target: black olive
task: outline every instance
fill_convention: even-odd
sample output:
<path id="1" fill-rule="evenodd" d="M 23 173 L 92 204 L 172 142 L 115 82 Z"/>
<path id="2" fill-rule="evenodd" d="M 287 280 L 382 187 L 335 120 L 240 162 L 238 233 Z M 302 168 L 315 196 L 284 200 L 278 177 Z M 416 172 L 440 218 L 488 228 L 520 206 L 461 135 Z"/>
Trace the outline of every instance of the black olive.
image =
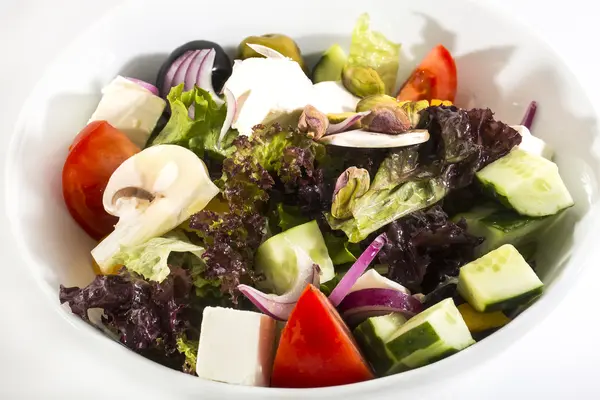
<path id="1" fill-rule="evenodd" d="M 227 79 L 232 75 L 232 64 L 228 56 L 220 45 L 210 41 L 200 40 L 195 41 L 189 42 L 179 47 L 172 52 L 161 67 L 157 76 L 156 85 L 160 93 L 162 94 L 165 75 L 175 60 L 188 51 L 192 50 L 215 49 L 216 53 L 214 65 L 212 73 L 212 80 L 213 86 L 216 92 L 219 93 Z"/>

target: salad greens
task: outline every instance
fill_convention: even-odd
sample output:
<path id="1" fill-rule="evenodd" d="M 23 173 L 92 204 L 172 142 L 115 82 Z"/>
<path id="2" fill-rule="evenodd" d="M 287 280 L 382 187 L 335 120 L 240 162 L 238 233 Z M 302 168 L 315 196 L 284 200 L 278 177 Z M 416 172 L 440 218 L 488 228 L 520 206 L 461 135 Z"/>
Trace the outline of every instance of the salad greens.
<path id="1" fill-rule="evenodd" d="M 183 366 L 183 372 L 191 374 L 195 374 L 197 361 L 198 345 L 198 341 L 186 339 L 188 338 L 184 335 L 177 338 L 176 343 L 178 352 L 185 356 L 185 360 Z"/>
<path id="2" fill-rule="evenodd" d="M 123 343 L 130 348 L 137 350 L 156 350 L 170 356 L 177 354 L 177 341 L 185 332 L 190 320 L 185 314 L 189 310 L 192 284 L 190 274 L 183 268 L 171 267 L 169 276 L 160 283 L 148 281 L 135 273 L 122 269 L 118 275 L 97 276 L 91 284 L 84 288 L 70 288 L 60 287 L 60 301 L 68 303 L 72 312 L 87 321 L 89 309 L 102 308 L 104 312 L 103 321 L 108 328 L 118 333 Z"/>
<path id="3" fill-rule="evenodd" d="M 400 45 L 392 42 L 379 32 L 373 31 L 369 29 L 370 19 L 369 15 L 365 13 L 360 16 L 353 31 L 348 60 L 348 65 L 354 67 L 360 67 L 371 68 L 376 71 L 381 78 L 385 86 L 385 93 L 391 93 L 395 90 L 396 84 L 396 80 L 399 64 Z"/>
<path id="4" fill-rule="evenodd" d="M 399 218 L 432 205 L 442 199 L 452 189 L 459 189 L 469 185 L 480 168 L 507 154 L 512 148 L 520 143 L 521 137 L 515 130 L 500 122 L 495 121 L 490 110 L 461 110 L 455 107 L 438 106 L 424 109 L 419 125 L 428 129 L 432 138 L 420 148 L 409 147 L 394 151 L 382 162 L 369 190 L 359 196 L 355 192 L 348 213 L 352 216 L 348 219 L 340 219 L 333 216 L 334 211 L 326 217 L 332 228 L 343 230 L 352 242 L 359 242 L 380 228 Z"/>
<path id="5" fill-rule="evenodd" d="M 298 45 L 289 36 L 274 34 L 247 37 L 238 48 L 241 59 L 232 64 L 220 45 L 203 39 L 177 47 L 160 70 L 156 85 L 120 77 L 111 82 L 111 92 L 145 100 L 129 106 L 103 99 L 103 107 L 124 118 L 90 123 L 74 142 L 63 171 L 63 194 L 70 214 L 94 239 L 108 236 L 124 219 L 136 226 L 165 228 L 142 237 L 134 228 L 115 239 L 105 257 L 121 269 L 97 276 L 87 287 L 60 287 L 59 300 L 87 322 L 89 309 L 103 309 L 102 323 L 126 346 L 147 357 L 190 374 L 229 383 L 286 387 L 321 387 L 374 379 L 373 370 L 381 375 L 396 373 L 438 360 L 473 344 L 472 332 L 482 338 L 531 303 L 544 289 L 533 269 L 539 233 L 574 203 L 555 166 L 543 152 L 545 144 L 526 130 L 497 121 L 487 108 L 464 109 L 452 104 L 456 93 L 456 66 L 448 50 L 438 45 L 406 82 L 394 98 L 400 46 L 369 28 L 369 15 L 362 14 L 352 34 L 348 56 L 338 43 L 324 53 L 311 78 Z M 148 143 L 141 150 L 124 131 L 140 128 Z M 433 323 L 440 332 L 423 332 L 420 323 Z M 237 348 L 240 354 L 216 354 L 215 349 Z M 505 312 L 491 320 L 485 311 L 498 308 Z M 502 285 L 495 279 L 494 267 L 502 270 Z M 525 277 L 530 285 L 518 289 Z"/>
<path id="6" fill-rule="evenodd" d="M 128 248 L 125 248 L 115 256 L 115 263 L 119 265 L 124 265 L 129 270 L 143 276 L 145 278 L 152 281 L 162 282 L 168 275 L 170 271 L 168 264 L 168 259 L 171 252 L 189 252 L 200 258 L 204 249 L 188 242 L 174 237 L 161 237 L 157 238 L 153 238 L 142 244 Z"/>
<path id="7" fill-rule="evenodd" d="M 419 211 L 391 223 L 387 228 L 388 241 L 379 255 L 379 261 L 389 265 L 388 276 L 410 289 L 417 292 L 426 293 L 430 292 L 443 282 L 446 276 L 456 276 L 460 267 L 465 263 L 475 258 L 474 250 L 484 239 L 468 233 L 463 219 L 454 224 L 440 206 L 436 205 L 425 212 Z"/>
<path id="8" fill-rule="evenodd" d="M 196 86 L 193 90 L 185 91 L 183 82 L 172 89 L 168 94 L 167 98 L 171 112 L 171 116 L 165 126 L 152 141 L 151 145 L 168 144 L 176 144 L 188 148 L 196 153 L 199 157 L 203 158 L 205 154 L 209 157 L 224 157 L 230 155 L 233 150 L 231 143 L 237 133 L 231 129 L 220 145 L 218 141 L 221 129 L 225 121 L 227 109 L 226 105 L 218 105 L 212 97 L 210 93 Z"/>

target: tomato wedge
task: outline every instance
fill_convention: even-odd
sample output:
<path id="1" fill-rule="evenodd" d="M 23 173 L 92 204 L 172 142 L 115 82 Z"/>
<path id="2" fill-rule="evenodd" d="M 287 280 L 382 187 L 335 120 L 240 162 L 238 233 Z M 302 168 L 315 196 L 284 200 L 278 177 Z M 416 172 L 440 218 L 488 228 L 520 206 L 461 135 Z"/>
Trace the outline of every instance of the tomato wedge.
<path id="1" fill-rule="evenodd" d="M 327 297 L 312 285 L 308 285 L 299 299 L 282 333 L 275 358 L 271 381 L 271 387 L 303 388 L 332 386 L 360 382 L 374 378 L 372 371 L 358 349 L 351 333 Z"/>
<path id="2" fill-rule="evenodd" d="M 413 101 L 426 100 L 430 101 L 434 99 L 445 100 L 454 102 L 457 88 L 457 72 L 455 62 L 449 51 L 443 45 L 438 45 L 423 59 L 421 63 L 412 73 L 408 79 L 403 85 L 396 98 L 401 101 Z"/>
<path id="3" fill-rule="evenodd" d="M 86 126 L 76 137 L 65 162 L 62 173 L 62 181 L 63 195 L 67 208 L 74 219 L 93 239 L 100 240 L 111 232 L 118 219 L 105 211 L 102 200 L 104 191 L 111 175 L 124 161 L 141 150 L 123 133 L 113 127 L 105 121 L 94 121 Z"/>

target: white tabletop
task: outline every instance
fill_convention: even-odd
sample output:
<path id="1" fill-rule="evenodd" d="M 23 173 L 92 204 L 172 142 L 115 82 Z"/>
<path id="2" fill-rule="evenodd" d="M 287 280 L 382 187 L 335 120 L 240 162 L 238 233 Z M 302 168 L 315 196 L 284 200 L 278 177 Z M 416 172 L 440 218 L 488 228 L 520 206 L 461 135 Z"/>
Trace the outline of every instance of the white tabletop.
<path id="1" fill-rule="evenodd" d="M 155 388 L 139 379 L 133 381 L 107 358 L 97 359 L 90 358 L 80 342 L 72 340 L 73 328 L 58 318 L 44 296 L 32 290 L 33 285 L 24 265 L 3 265 L 0 281 L 0 398 L 20 399 L 25 398 L 136 398 L 165 400 L 176 397 L 172 392 L 158 393 Z M 599 371 L 600 348 L 597 344 L 597 334 L 600 324 L 596 305 L 598 301 L 600 269 L 591 267 L 571 289 L 569 295 L 544 322 L 498 357 L 450 382 L 432 383 L 431 387 L 413 393 L 420 399 L 561 399 L 565 398 L 600 399 Z M 0 0 L 0 130 L 4 138 L 8 138 L 22 103 L 58 50 L 99 16 L 123 0 L 92 1 L 88 0 Z M 599 105 L 600 78 L 597 74 L 600 58 L 597 53 L 597 39 L 600 35 L 595 2 L 584 0 L 557 1 L 553 0 L 487 0 L 496 7 L 508 8 L 518 18 L 527 21 L 564 57 L 571 68 L 587 86 L 592 101 Z M 11 246 L 12 241 L 5 229 L 0 229 L 0 246 Z M 5 145 L 0 147 L 0 161 L 4 162 Z M 6 226 L 6 218 L 1 214 L 0 226 Z"/>

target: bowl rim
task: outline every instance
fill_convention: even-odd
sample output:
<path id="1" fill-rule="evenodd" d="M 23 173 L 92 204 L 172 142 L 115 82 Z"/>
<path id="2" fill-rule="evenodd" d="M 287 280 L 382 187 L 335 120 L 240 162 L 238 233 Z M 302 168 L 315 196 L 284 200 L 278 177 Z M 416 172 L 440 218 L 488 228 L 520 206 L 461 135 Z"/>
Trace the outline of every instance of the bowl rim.
<path id="1" fill-rule="evenodd" d="M 531 306 L 519 316 L 490 336 L 497 339 L 487 338 L 447 358 L 425 366 L 398 374 L 357 383 L 320 388 L 293 389 L 281 388 L 242 386 L 202 379 L 165 367 L 134 352 L 103 334 L 99 334 L 98 329 L 68 313 L 68 307 L 58 304 L 50 307 L 80 334 L 87 338 L 93 337 L 96 343 L 116 345 L 131 362 L 136 358 L 158 374 L 166 374 L 189 388 L 210 390 L 221 395 L 250 395 L 259 398 L 314 398 L 323 396 L 356 395 L 385 391 L 393 385 L 402 390 L 419 386 L 426 382 L 428 377 L 435 374 L 436 381 L 446 381 L 463 373 L 477 365 L 489 363 L 504 349 L 527 335 L 541 322 L 563 301 L 569 292 L 566 288 L 573 286 L 593 261 L 591 252 L 580 251 L 563 264 L 550 288 Z M 135 3 L 142 3 L 142 0 L 129 0 L 110 8 L 106 12 L 59 52 L 52 62 L 48 64 L 20 109 L 10 137 L 4 167 L 4 187 L 14 187 L 14 179 L 17 162 L 16 154 L 22 139 L 19 133 L 26 130 L 27 117 L 35 108 L 35 94 L 41 91 L 53 69 L 57 67 L 61 59 L 84 41 L 87 34 L 108 21 L 117 13 Z M 506 9 L 491 1 L 484 3 L 468 0 L 475 7 L 491 9 L 500 15 L 501 19 L 511 19 L 515 25 L 525 30 L 562 64 L 577 90 L 584 94 L 583 101 L 588 104 L 593 116 L 600 119 L 600 106 L 591 101 L 590 95 L 565 59 L 547 40 L 539 31 L 530 27 L 520 18 L 515 19 Z M 18 250 L 14 255 L 24 260 L 36 285 L 51 299 L 56 297 L 56 293 L 43 281 L 34 267 L 37 262 L 30 256 L 18 217 L 14 211 L 18 209 L 17 199 L 5 190 L 5 214 L 9 222 L 9 228 L 16 242 Z M 594 237 L 600 236 L 600 224 L 593 224 L 579 245 L 583 248 L 594 248 Z M 586 214 L 595 221 L 600 220 L 600 205 L 597 201 L 590 204 Z"/>

